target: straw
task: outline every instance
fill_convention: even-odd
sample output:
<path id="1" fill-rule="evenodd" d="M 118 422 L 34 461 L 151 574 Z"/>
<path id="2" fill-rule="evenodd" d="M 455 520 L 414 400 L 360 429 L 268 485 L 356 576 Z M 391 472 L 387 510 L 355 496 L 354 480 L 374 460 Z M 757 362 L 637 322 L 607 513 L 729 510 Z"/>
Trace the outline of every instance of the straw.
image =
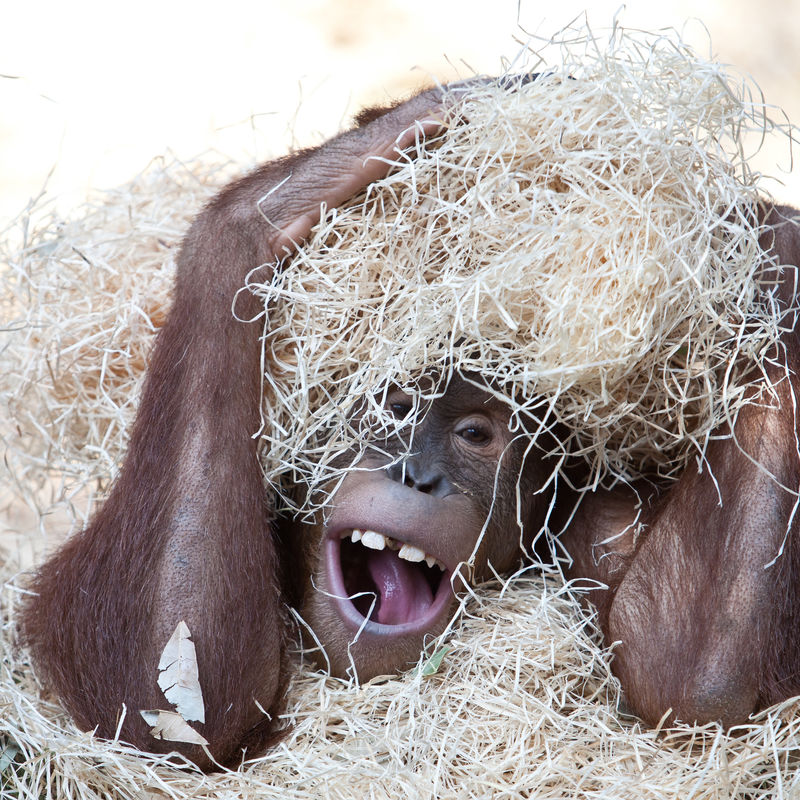
<path id="1" fill-rule="evenodd" d="M 754 89 L 694 55 L 676 35 L 659 36 L 616 29 L 607 40 L 583 29 L 567 29 L 546 45 L 534 41 L 508 72 L 536 67 L 543 77 L 512 90 L 487 82 L 453 98 L 451 124 L 444 134 L 344 208 L 329 210 L 306 246 L 265 285 L 250 287 L 265 300 L 265 387 L 264 462 L 270 484 L 292 506 L 309 510 L 308 492 L 336 475 L 332 458 L 382 421 L 381 392 L 394 382 L 423 398 L 442 390 L 420 383 L 420 376 L 464 370 L 487 375 L 522 425 L 565 426 L 559 448 L 586 462 L 586 486 L 636 475 L 676 476 L 722 421 L 733 417 L 746 401 L 745 370 L 766 370 L 780 326 L 770 287 L 758 287 L 758 180 L 743 149 L 747 130 L 776 134 Z M 184 765 L 80 733 L 50 696 L 43 695 L 25 653 L 14 647 L 14 616 L 25 582 L 10 551 L 0 565 L 3 580 L 0 679 L 0 794 L 19 798 L 492 797 L 766 798 L 798 796 L 800 720 L 793 700 L 769 709 L 728 734 L 715 725 L 648 730 L 621 711 L 609 652 L 558 573 L 529 571 L 470 591 L 444 638 L 430 643 L 416 669 L 359 686 L 325 676 L 295 652 L 286 715 L 291 734 L 262 758 L 235 772 L 203 776 Z M 116 192 L 95 196 L 70 220 L 35 208 L 19 220 L 19 246 L 4 242 L 0 390 L 6 481 L 3 502 L 28 502 L 44 529 L 53 510 L 66 507 L 80 522 L 107 488 L 124 454 L 149 349 L 169 305 L 175 253 L 190 219 L 231 172 L 231 165 L 165 159 Z M 351 410 L 367 405 L 363 429 L 352 422 Z M 767 386 L 754 401 L 773 402 Z"/>

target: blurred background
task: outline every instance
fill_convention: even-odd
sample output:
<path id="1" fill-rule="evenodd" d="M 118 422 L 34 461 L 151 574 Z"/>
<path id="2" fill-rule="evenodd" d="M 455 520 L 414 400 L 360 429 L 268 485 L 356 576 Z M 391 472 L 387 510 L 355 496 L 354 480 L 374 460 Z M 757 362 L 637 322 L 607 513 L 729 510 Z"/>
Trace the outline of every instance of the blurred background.
<path id="1" fill-rule="evenodd" d="M 586 11 L 594 29 L 609 27 L 616 14 L 624 26 L 652 30 L 676 26 L 701 53 L 732 64 L 759 83 L 768 102 L 784 108 L 794 122 L 800 120 L 800 0 L 630 0 L 624 9 L 618 1 L 540 3 L 535 0 L 301 0 L 233 0 L 211 4 L 147 0 L 126 4 L 95 0 L 30 0 L 1 4 L 0 25 L 0 236 L 10 220 L 44 189 L 62 211 L 80 205 L 88 189 L 112 187 L 139 173 L 151 159 L 167 151 L 188 159 L 213 149 L 246 162 L 281 153 L 294 144 L 310 144 L 336 131 L 361 106 L 401 96 L 434 77 L 444 81 L 458 75 L 499 72 L 502 57 L 512 58 L 530 34 L 548 37 Z M 790 176 L 786 143 L 760 154 L 759 168 L 782 178 L 787 185 L 772 189 L 782 199 L 800 201 L 798 169 Z"/>

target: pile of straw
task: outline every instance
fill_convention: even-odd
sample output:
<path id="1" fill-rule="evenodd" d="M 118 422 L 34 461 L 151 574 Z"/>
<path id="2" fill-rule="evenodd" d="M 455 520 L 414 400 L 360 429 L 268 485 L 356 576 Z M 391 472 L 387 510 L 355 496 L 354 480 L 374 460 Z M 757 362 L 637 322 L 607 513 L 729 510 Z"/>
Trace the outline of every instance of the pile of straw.
<path id="1" fill-rule="evenodd" d="M 744 727 L 725 734 L 715 725 L 659 731 L 644 728 L 617 710 L 618 690 L 609 670 L 609 657 L 589 635 L 569 594 L 541 577 L 519 576 L 507 586 L 487 586 L 471 599 L 447 643 L 448 650 L 434 675 L 417 669 L 403 676 L 380 678 L 358 688 L 305 667 L 298 671 L 290 687 L 286 721 L 293 726 L 289 737 L 260 759 L 230 773 L 205 776 L 170 765 L 165 757 L 148 756 L 77 731 L 57 705 L 37 698 L 37 687 L 28 667 L 10 647 L 8 616 L 3 629 L 0 681 L 0 780 L 7 797 L 70 797 L 79 800 L 122 798 L 223 798 L 230 800 L 253 798 L 510 798 L 749 798 L 795 797 L 800 788 L 796 757 L 800 744 L 800 716 L 792 702 L 769 710 Z M 9 589 L 3 594 L 7 614 L 15 599 Z"/>
<path id="2" fill-rule="evenodd" d="M 173 159 L 158 159 L 134 181 L 113 191 L 95 194 L 75 219 L 61 219 L 46 207 L 35 206 L 18 219 L 17 228 L 2 243 L 2 319 L 11 321 L 0 334 L 5 338 L 0 349 L 0 415 L 8 424 L 0 426 L 0 435 L 17 493 L 42 513 L 51 503 L 54 476 L 60 491 L 71 495 L 82 489 L 104 488 L 118 470 L 132 423 L 152 341 L 165 318 L 170 302 L 178 244 L 194 214 L 231 175 L 231 166 L 196 162 L 187 166 Z"/>
<path id="3" fill-rule="evenodd" d="M 677 39 L 617 33 L 605 44 L 588 34 L 565 36 L 545 70 L 531 52 L 512 71 L 544 70 L 538 79 L 510 90 L 498 82 L 482 82 L 450 98 L 451 124 L 439 139 L 417 152 L 345 208 L 329 210 L 299 254 L 266 285 L 250 285 L 265 301 L 265 407 L 262 449 L 268 483 L 294 502 L 286 487 L 304 484 L 313 489 L 330 479 L 330 460 L 364 435 L 350 429 L 351 410 L 367 405 L 366 424 L 380 420 L 382 391 L 394 383 L 423 398 L 419 376 L 434 373 L 445 379 L 455 370 L 480 372 L 515 411 L 514 425 L 565 426 L 559 449 L 589 464 L 589 487 L 607 476 L 677 475 L 693 452 L 703 452 L 710 432 L 737 413 L 747 391 L 741 375 L 775 352 L 779 315 L 770 292 L 758 292 L 754 275 L 763 261 L 756 218 L 757 182 L 742 146 L 748 132 L 772 130 L 762 105 L 749 100 L 749 86 L 734 87 L 721 65 L 703 61 Z M 27 492 L 49 468 L 84 486 L 113 475 L 124 447 L 149 346 L 168 306 L 175 248 L 187 221 L 229 170 L 156 166 L 135 182 L 86 210 L 85 218 L 65 223 L 48 219 L 27 234 L 23 249 L 7 255 L 5 317 L 12 320 L 12 343 L 0 355 L 0 398 L 14 424 L 6 440 L 17 479 Z"/>
<path id="4" fill-rule="evenodd" d="M 288 476 L 315 484 L 328 470 L 326 438 L 348 439 L 348 411 L 392 381 L 411 388 L 424 370 L 474 369 L 493 376 L 496 390 L 520 411 L 535 407 L 545 426 L 561 420 L 570 432 L 562 444 L 588 460 L 592 482 L 605 473 L 674 472 L 725 414 L 734 414 L 743 394 L 738 374 L 724 369 L 729 360 L 763 359 L 778 331 L 769 296 L 755 296 L 758 229 L 750 215 L 756 194 L 739 135 L 759 124 L 759 108 L 733 89 L 719 66 L 703 63 L 677 40 L 615 34 L 608 44 L 568 30 L 559 57 L 546 61 L 547 76 L 511 92 L 487 83 L 452 107 L 459 120 L 438 141 L 346 209 L 330 210 L 309 243 L 263 292 L 270 334 L 264 346 L 280 365 L 264 389 L 271 412 L 263 432 L 271 481 L 280 486 Z M 14 616 L 21 590 L 1 550 L 2 610 L 0 644 L 0 794 L 11 797 L 123 798 L 374 797 L 791 797 L 800 793 L 800 721 L 795 703 L 787 702 L 726 735 L 716 725 L 645 731 L 618 709 L 619 693 L 605 652 L 558 575 L 526 573 L 470 594 L 442 646 L 448 648 L 439 666 L 356 686 L 317 673 L 297 655 L 286 715 L 292 733 L 267 755 L 235 772 L 206 776 L 78 731 L 51 698 L 43 697 L 24 654 L 13 647 Z M 115 193 L 96 198 L 72 221 L 26 215 L 21 224 L 22 246 L 2 253 L 3 320 L 10 320 L 0 355 L 0 428 L 14 500 L 27 500 L 45 519 L 54 478 L 59 502 L 68 505 L 77 490 L 105 488 L 123 454 L 149 348 L 169 304 L 174 254 L 189 220 L 230 169 L 165 162 Z"/>
<path id="5" fill-rule="evenodd" d="M 267 353 L 270 413 L 264 432 L 267 473 L 277 486 L 284 474 L 315 486 L 327 479 L 328 460 L 355 438 L 347 426 L 348 410 L 366 403 L 376 409 L 384 388 L 395 383 L 419 396 L 418 377 L 427 371 L 446 377 L 455 370 L 481 373 L 517 413 L 536 411 L 537 425 L 567 429 L 558 449 L 588 461 L 592 486 L 606 476 L 677 475 L 691 452 L 704 451 L 708 435 L 744 403 L 743 372 L 762 362 L 777 338 L 779 313 L 769 292 L 758 294 L 755 275 L 764 258 L 758 243 L 757 183 L 742 147 L 746 133 L 764 128 L 763 106 L 748 101 L 719 65 L 705 62 L 675 39 L 620 34 L 604 45 L 589 35 L 562 45 L 559 62 L 546 64 L 539 78 L 523 85 L 505 79 L 450 91 L 448 130 L 345 208 L 331 209 L 294 260 L 259 290 L 267 303 Z M 530 71 L 536 63 L 515 64 L 516 72 Z"/>

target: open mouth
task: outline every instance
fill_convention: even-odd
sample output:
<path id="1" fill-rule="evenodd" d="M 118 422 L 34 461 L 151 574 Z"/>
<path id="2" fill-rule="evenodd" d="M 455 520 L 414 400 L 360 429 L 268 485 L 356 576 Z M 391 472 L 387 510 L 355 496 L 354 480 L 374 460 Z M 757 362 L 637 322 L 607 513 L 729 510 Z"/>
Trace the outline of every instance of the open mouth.
<path id="1" fill-rule="evenodd" d="M 362 627 L 365 618 L 369 620 L 368 625 L 386 628 L 382 632 L 394 635 L 427 629 L 436 621 L 451 599 L 450 572 L 439 559 L 412 545 L 372 530 L 347 529 L 329 537 L 326 543 L 328 570 L 332 591 L 344 616 L 353 626 Z"/>

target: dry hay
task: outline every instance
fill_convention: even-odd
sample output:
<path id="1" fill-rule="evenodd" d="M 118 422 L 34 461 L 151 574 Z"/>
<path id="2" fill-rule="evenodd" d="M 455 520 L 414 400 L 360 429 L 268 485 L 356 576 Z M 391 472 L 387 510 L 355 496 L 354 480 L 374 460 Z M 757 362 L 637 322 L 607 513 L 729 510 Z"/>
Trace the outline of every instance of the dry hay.
<path id="1" fill-rule="evenodd" d="M 736 415 L 746 395 L 743 373 L 775 356 L 780 314 L 769 291 L 758 291 L 755 275 L 765 259 L 759 245 L 757 181 L 742 147 L 746 133 L 765 130 L 764 108 L 732 85 L 721 65 L 704 62 L 676 39 L 618 34 L 606 47 L 589 35 L 562 44 L 559 58 L 525 86 L 508 79 L 456 87 L 447 93 L 447 131 L 345 207 L 330 211 L 295 258 L 266 285 L 254 287 L 267 301 L 268 416 L 264 422 L 266 472 L 277 486 L 286 473 L 292 486 L 306 480 L 313 488 L 329 478 L 329 461 L 354 441 L 367 442 L 372 415 L 381 423 L 382 392 L 395 383 L 419 398 L 436 394 L 417 385 L 421 373 L 479 372 L 515 410 L 514 424 L 531 431 L 563 424 L 567 432 L 555 450 L 584 458 L 590 466 L 590 486 L 607 476 L 629 478 L 643 472 L 675 477 L 691 454 L 704 453 L 709 433 Z M 365 404 L 374 412 L 359 431 L 350 430 L 349 414 Z M 518 73 L 533 69 L 528 62 L 513 65 Z"/>
<path id="2" fill-rule="evenodd" d="M 490 585 L 468 601 L 437 671 L 418 669 L 404 676 L 379 678 L 357 688 L 304 667 L 291 683 L 286 720 L 294 727 L 289 737 L 265 756 L 234 772 L 205 776 L 169 764 L 167 758 L 144 755 L 122 745 L 101 741 L 77 730 L 55 704 L 37 699 L 37 687 L 28 667 L 11 648 L 8 615 L 17 598 L 10 588 L 4 592 L 3 656 L 0 677 L 0 747 L 12 748 L 0 755 L 4 797 L 102 798 L 315 798 L 562 798 L 566 797 L 639 798 L 740 798 L 794 797 L 800 788 L 796 757 L 800 743 L 800 717 L 793 702 L 769 710 L 744 727 L 725 734 L 716 725 L 658 731 L 644 729 L 616 709 L 617 687 L 609 671 L 609 656 L 589 636 L 570 597 L 555 583 L 538 576 L 519 576 L 505 588 Z"/>
<path id="3" fill-rule="evenodd" d="M 636 37 L 565 59 L 565 67 L 512 94 L 486 87 L 457 112 L 474 122 L 481 103 L 495 104 L 489 127 L 468 146 L 474 168 L 461 194 L 442 199 L 428 191 L 435 175 L 450 175 L 447 154 L 473 126 L 457 126 L 421 158 L 414 184 L 403 168 L 351 210 L 329 213 L 313 241 L 265 293 L 297 306 L 289 320 L 284 301 L 267 309 L 275 333 L 268 346 L 288 363 L 300 330 L 352 310 L 353 276 L 360 301 L 374 299 L 372 250 L 349 262 L 347 253 L 365 223 L 390 255 L 404 225 L 423 225 L 448 244 L 414 255 L 407 265 L 417 290 L 409 295 L 391 291 L 407 274 L 395 263 L 378 299 L 398 315 L 440 324 L 424 342 L 374 325 L 375 315 L 357 316 L 333 343 L 367 345 L 346 354 L 344 372 L 326 378 L 345 410 L 385 381 L 414 382 L 421 367 L 489 366 L 502 372 L 497 390 L 560 393 L 550 412 L 565 421 L 589 414 L 574 432 L 599 477 L 603 470 L 674 469 L 693 441 L 700 449 L 713 413 L 734 413 L 738 389 L 717 362 L 735 352 L 758 355 L 776 334 L 769 307 L 761 318 L 753 301 L 752 270 L 757 232 L 748 216 L 756 184 L 727 127 L 756 125 L 758 108 L 736 99 L 718 67 L 700 62 L 673 39 L 636 51 Z M 604 652 L 558 577 L 528 573 L 470 595 L 445 642 L 441 665 L 355 687 L 298 665 L 286 708 L 292 734 L 266 756 L 236 772 L 205 776 L 77 731 L 56 705 L 41 696 L 25 654 L 13 649 L 13 614 L 21 591 L 8 582 L 3 591 L 0 679 L 0 793 L 3 797 L 146 798 L 337 797 L 792 797 L 800 793 L 795 754 L 800 751 L 800 718 L 792 701 L 770 710 L 726 735 L 716 726 L 645 730 L 618 710 L 618 690 Z M 168 305 L 175 247 L 189 219 L 226 170 L 161 162 L 127 188 L 94 200 L 76 220 L 23 220 L 23 247 L 3 254 L 5 342 L 0 358 L 1 432 L 14 496 L 47 511 L 48 476 L 63 480 L 62 503 L 79 489 L 106 483 L 122 456 L 149 345 Z M 525 186 L 491 155 L 520 124 L 532 142 L 541 130 L 526 128 L 531 99 L 556 96 L 581 100 L 570 122 L 599 148 L 569 149 L 569 137 L 535 139 L 548 152 L 539 161 L 539 178 Z M 549 253 L 551 281 L 563 270 L 577 290 L 563 298 L 564 283 L 525 284 L 520 274 L 524 242 L 509 251 L 508 226 L 497 222 L 518 192 L 540 211 L 514 227 Z M 288 404 L 282 426 L 304 412 L 299 439 L 312 445 L 325 420 L 289 382 L 278 386 Z M 583 189 L 569 201 L 559 189 L 576 157 L 585 168 L 600 166 L 594 199 Z M 313 478 L 324 451 L 309 466 L 283 450 L 271 473 L 277 483 L 285 470 Z M 675 148 L 654 147 L 662 172 L 639 160 L 667 115 Z M 669 388 L 659 407 L 683 411 L 675 425 L 651 426 L 649 411 L 666 374 Z M 572 202 L 594 203 L 588 231 L 559 231 Z M 607 151 L 624 132 L 611 110 L 650 121 L 612 157 Z M 645 403 L 628 405 L 626 434 L 624 413 L 608 411 L 618 386 L 634 387 Z M 606 282 L 580 268 L 574 254 L 583 251 L 588 263 L 627 267 Z M 626 107 L 619 99 L 636 90 L 625 75 L 665 94 Z M 564 320 L 585 349 L 579 353 L 545 334 Z M 627 195 L 606 180 L 610 176 L 649 180 L 648 190 Z M 610 438 L 621 454 L 619 463 L 605 464 L 596 444 Z M 463 221 L 484 250 L 463 260 Z M 320 376 L 311 360 L 296 371 L 312 390 Z M 564 125 L 546 103 L 537 103 L 540 124 Z M 591 69 L 602 66 L 615 74 L 588 90 Z M 514 354 L 524 347 L 542 348 L 528 366 Z M 595 306 L 580 305 L 588 280 L 597 298 Z M 423 271 L 423 256 L 438 259 L 436 275 Z M 539 214 L 554 235 L 542 243 Z M 425 249 L 434 246 L 427 236 L 409 237 Z M 649 219 L 643 230 L 618 222 Z M 676 205 L 656 203 L 663 189 Z M 644 307 L 653 313 L 643 319 L 630 309 Z M 549 165 L 556 154 L 565 158 L 558 170 Z M 668 371 L 652 352 L 667 353 Z M 413 201 L 404 217 L 400 196 Z M 320 271 L 320 252 L 332 261 Z M 396 227 L 381 227 L 383 213 Z"/>
<path id="4" fill-rule="evenodd" d="M 233 165 L 198 161 L 187 165 L 173 159 L 156 159 L 136 180 L 115 190 L 94 195 L 76 217 L 64 220 L 47 207 L 35 205 L 18 219 L 15 230 L 2 243 L 0 254 L 4 291 L 0 299 L 4 338 L 0 352 L 0 399 L 8 425 L 0 426 L 0 433 L 16 492 L 43 514 L 52 502 L 51 476 L 60 481 L 55 496 L 105 486 L 118 467 L 126 446 L 152 341 L 165 318 L 171 297 L 175 258 L 180 239 L 198 208 L 231 176 Z"/>
<path id="5" fill-rule="evenodd" d="M 742 146 L 747 132 L 776 132 L 748 83 L 736 88 L 720 65 L 703 61 L 676 38 L 617 32 L 606 42 L 573 30 L 552 41 L 545 69 L 532 49 L 510 71 L 545 70 L 539 79 L 509 91 L 496 83 L 480 83 L 450 97 L 452 127 L 345 208 L 329 210 L 306 246 L 265 285 L 249 286 L 265 299 L 265 415 L 261 433 L 267 481 L 278 490 L 304 482 L 312 488 L 330 479 L 330 460 L 381 421 L 381 391 L 396 382 L 420 398 L 432 394 L 417 385 L 422 372 L 479 371 L 519 414 L 511 424 L 531 427 L 525 412 L 534 412 L 541 427 L 567 426 L 561 449 L 589 462 L 591 487 L 608 474 L 629 478 L 641 472 L 675 476 L 691 454 L 704 451 L 709 433 L 737 413 L 746 391 L 740 373 L 774 354 L 779 315 L 769 292 L 757 292 L 754 274 L 762 259 L 756 222 L 757 182 Z M 230 170 L 156 166 L 118 194 L 94 201 L 81 220 L 24 222 L 24 247 L 6 254 L 4 318 L 11 320 L 9 340 L 0 353 L 0 398 L 14 426 L 3 434 L 17 484 L 41 506 L 41 475 L 50 469 L 80 488 L 111 477 L 123 453 L 149 345 L 168 305 L 175 247 L 188 219 Z M 360 403 L 368 406 L 364 430 L 352 431 L 350 414 Z"/>

